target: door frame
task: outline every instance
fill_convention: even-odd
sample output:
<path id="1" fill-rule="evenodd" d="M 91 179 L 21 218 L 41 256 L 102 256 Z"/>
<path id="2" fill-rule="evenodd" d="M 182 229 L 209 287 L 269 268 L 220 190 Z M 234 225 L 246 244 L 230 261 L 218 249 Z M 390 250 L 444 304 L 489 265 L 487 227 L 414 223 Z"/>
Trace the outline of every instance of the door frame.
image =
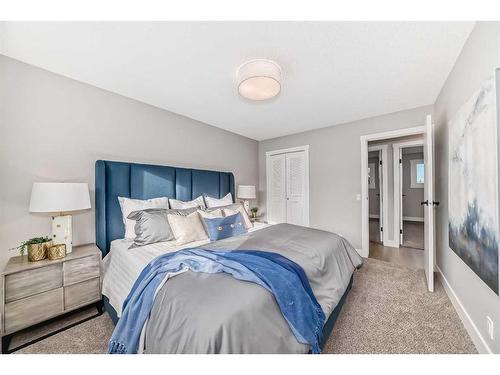
<path id="1" fill-rule="evenodd" d="M 396 157 L 396 154 L 401 155 L 400 153 L 402 149 L 410 147 L 421 146 L 423 147 L 424 143 L 423 136 L 422 134 L 422 139 L 418 140 L 413 140 L 401 142 L 396 143 L 392 144 L 393 150 L 393 155 L 394 189 L 393 187 L 394 195 L 394 229 L 399 228 L 400 231 L 403 218 L 402 209 L 402 183 L 401 179 L 399 157 Z M 401 243 L 401 236 L 399 233 L 397 241 L 398 246 L 396 247 L 400 247 Z"/>
<path id="2" fill-rule="evenodd" d="M 360 137 L 361 169 L 360 177 L 361 183 L 361 211 L 362 247 L 360 250 L 360 255 L 367 258 L 369 254 L 369 213 L 368 180 L 367 176 L 368 166 L 368 142 L 387 139 L 420 134 L 424 134 L 425 130 L 425 126 L 418 126 L 416 127 L 406 128 L 383 132 L 364 135 Z"/>
<path id="3" fill-rule="evenodd" d="M 381 151 L 382 157 L 381 156 L 382 166 L 382 192 L 381 196 L 382 201 L 382 205 L 379 206 L 382 208 L 382 227 L 386 229 L 382 231 L 382 242 L 386 247 L 389 240 L 387 231 L 388 225 L 388 210 L 389 212 L 388 203 L 388 145 L 374 145 L 368 147 L 368 152 L 373 151 Z"/>
<path id="4" fill-rule="evenodd" d="M 274 150 L 266 152 L 266 214 L 269 213 L 269 204 L 270 180 L 268 171 L 270 170 L 270 160 L 271 156 L 280 154 L 284 154 L 294 152 L 305 152 L 305 172 L 306 176 L 304 190 L 304 195 L 305 199 L 304 203 L 305 217 L 305 226 L 310 227 L 309 197 L 309 182 L 310 178 L 309 167 L 309 145 L 304 145 L 302 146 L 290 147 L 290 148 Z"/>

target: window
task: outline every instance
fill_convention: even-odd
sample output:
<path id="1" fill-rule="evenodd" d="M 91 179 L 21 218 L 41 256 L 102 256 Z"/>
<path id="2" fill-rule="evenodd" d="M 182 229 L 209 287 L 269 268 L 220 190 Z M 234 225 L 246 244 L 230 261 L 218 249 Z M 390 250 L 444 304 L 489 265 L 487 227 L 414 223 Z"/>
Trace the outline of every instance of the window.
<path id="1" fill-rule="evenodd" d="M 423 188 L 424 186 L 425 170 L 424 161 L 420 159 L 415 159 L 410 161 L 411 171 L 411 183 L 410 187 L 413 188 Z"/>

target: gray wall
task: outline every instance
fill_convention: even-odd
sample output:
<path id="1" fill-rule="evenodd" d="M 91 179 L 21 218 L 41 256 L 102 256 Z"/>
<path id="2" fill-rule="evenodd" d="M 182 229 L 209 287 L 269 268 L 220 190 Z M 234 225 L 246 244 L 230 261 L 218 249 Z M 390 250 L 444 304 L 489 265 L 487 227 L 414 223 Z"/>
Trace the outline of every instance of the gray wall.
<path id="1" fill-rule="evenodd" d="M 402 192 L 405 196 L 403 198 L 403 217 L 413 217 L 424 218 L 424 210 L 420 203 L 424 200 L 424 188 L 411 188 L 411 160 L 423 160 L 423 153 L 413 153 L 411 154 L 403 154 L 402 159 L 403 179 L 402 183 L 403 187 Z"/>
<path id="2" fill-rule="evenodd" d="M 32 236 L 51 234 L 50 216 L 29 214 L 28 209 L 31 189 L 33 181 L 83 181 L 89 183 L 93 206 L 94 184 L 94 162 L 98 159 L 107 159 L 230 171 L 235 174 L 237 183 L 258 185 L 257 142 L 249 139 L 143 103 L 63 77 L 0 55 L 0 235 L 2 246 L 0 253 L 0 268 L 3 268 L 8 258 L 17 254 L 7 249 Z M 94 210 L 74 216 L 74 244 L 80 244 L 95 241 Z"/>
<path id="3" fill-rule="evenodd" d="M 265 193 L 266 181 L 265 155 L 266 151 L 304 145 L 310 145 L 310 223 L 312 227 L 333 231 L 344 236 L 357 248 L 361 249 L 361 201 L 356 200 L 356 194 L 361 194 L 360 155 L 360 136 L 373 133 L 409 127 L 420 126 L 425 123 L 425 116 L 433 111 L 431 106 L 426 106 L 349 123 L 277 138 L 259 142 L 259 202 L 261 211 L 265 214 L 266 206 L 266 197 Z"/>
<path id="4" fill-rule="evenodd" d="M 436 197 L 441 203 L 437 211 L 437 265 L 441 270 L 472 320 L 491 350 L 496 353 L 500 353 L 500 298 L 448 247 L 448 122 L 460 107 L 480 86 L 483 81 L 493 74 L 494 70 L 500 67 L 500 22 L 478 22 L 472 32 L 438 97 L 434 107 L 435 113 L 436 135 Z M 487 314 L 495 321 L 495 340 L 489 340 L 486 330 L 486 318 Z"/>

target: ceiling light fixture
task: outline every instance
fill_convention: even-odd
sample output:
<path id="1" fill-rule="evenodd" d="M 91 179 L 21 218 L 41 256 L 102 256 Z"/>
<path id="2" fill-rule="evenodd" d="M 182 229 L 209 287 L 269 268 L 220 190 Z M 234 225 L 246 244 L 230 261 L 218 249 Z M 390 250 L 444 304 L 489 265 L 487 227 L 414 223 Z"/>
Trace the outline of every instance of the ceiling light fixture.
<path id="1" fill-rule="evenodd" d="M 248 99 L 258 101 L 267 100 L 272 98 L 279 94 L 281 90 L 281 68 L 276 62 L 264 59 L 255 59 L 247 62 L 240 66 L 238 70 L 238 90 L 240 95 Z"/>

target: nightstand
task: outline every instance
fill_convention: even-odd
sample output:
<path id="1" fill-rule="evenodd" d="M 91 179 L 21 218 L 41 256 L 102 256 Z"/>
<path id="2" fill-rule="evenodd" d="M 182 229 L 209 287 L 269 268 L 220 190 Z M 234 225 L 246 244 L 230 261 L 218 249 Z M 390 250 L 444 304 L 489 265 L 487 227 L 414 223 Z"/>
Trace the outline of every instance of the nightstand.
<path id="1" fill-rule="evenodd" d="M 1 276 L 0 286 L 3 286 L 0 310 L 2 320 L 0 330 L 2 338 L 2 352 L 6 352 L 12 334 L 23 329 L 78 309 L 93 303 L 97 303 L 98 312 L 102 314 L 101 295 L 101 253 L 95 244 L 75 246 L 72 252 L 62 259 L 56 260 L 45 260 L 34 262 L 29 262 L 26 256 L 17 256 L 10 259 Z"/>

